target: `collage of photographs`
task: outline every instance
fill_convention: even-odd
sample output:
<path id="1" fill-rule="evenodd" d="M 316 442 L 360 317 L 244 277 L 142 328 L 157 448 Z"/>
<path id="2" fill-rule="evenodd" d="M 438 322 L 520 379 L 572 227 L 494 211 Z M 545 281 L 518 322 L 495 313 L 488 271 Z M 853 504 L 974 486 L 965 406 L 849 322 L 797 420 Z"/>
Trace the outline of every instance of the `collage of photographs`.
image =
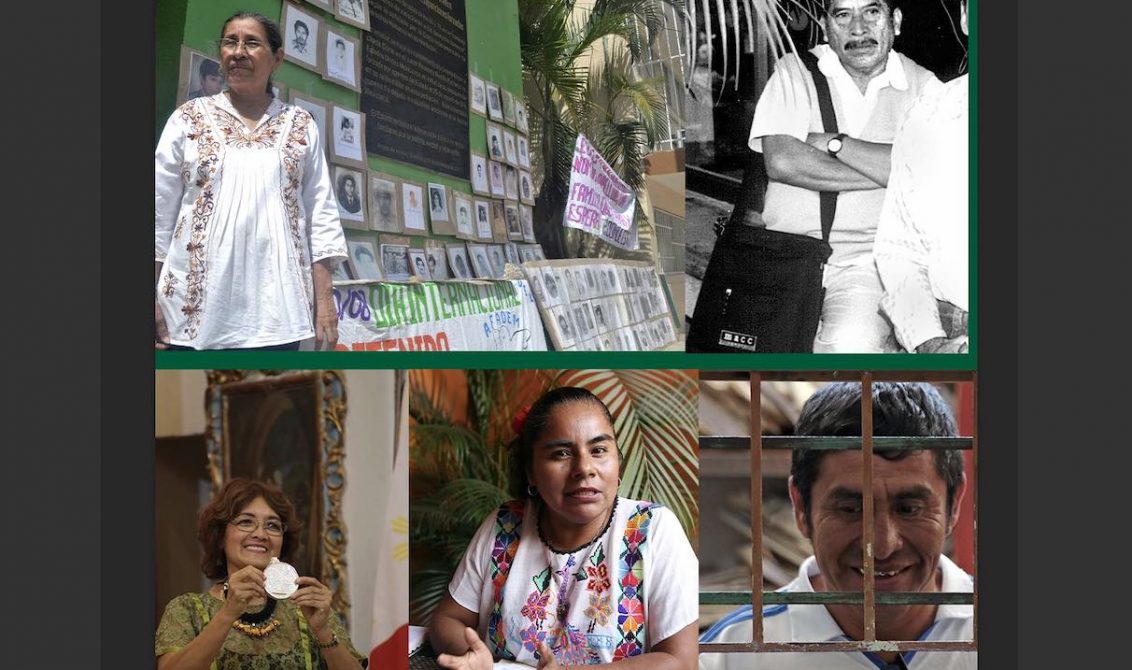
<path id="1" fill-rule="evenodd" d="M 154 603 L 156 669 L 539 670 L 625 662 L 624 670 L 975 669 L 977 664 L 977 325 L 969 72 L 976 71 L 977 2 L 965 0 L 635 0 L 158 0 L 168 4 L 156 26 Z"/>

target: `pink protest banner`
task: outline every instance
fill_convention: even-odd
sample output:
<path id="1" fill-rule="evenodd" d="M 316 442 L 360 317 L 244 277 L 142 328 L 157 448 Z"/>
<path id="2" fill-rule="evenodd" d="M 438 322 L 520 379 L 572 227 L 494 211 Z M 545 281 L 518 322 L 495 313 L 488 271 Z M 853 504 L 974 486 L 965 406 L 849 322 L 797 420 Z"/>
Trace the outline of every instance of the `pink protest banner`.
<path id="1" fill-rule="evenodd" d="M 564 226 L 579 229 L 595 235 L 620 248 L 634 250 L 638 248 L 637 229 L 633 219 L 637 194 L 616 173 L 583 135 L 578 134 L 571 172 L 569 191 L 564 218 Z"/>

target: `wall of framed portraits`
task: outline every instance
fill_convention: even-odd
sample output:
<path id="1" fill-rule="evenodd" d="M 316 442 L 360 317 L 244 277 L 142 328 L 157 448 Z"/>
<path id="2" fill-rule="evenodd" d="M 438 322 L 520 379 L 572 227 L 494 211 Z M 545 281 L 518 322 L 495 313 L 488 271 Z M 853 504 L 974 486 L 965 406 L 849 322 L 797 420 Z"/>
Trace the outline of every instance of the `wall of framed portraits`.
<path id="1" fill-rule="evenodd" d="M 322 393 L 323 377 L 331 375 L 340 381 L 343 399 L 332 413 L 342 419 L 341 459 L 321 477 L 325 480 L 342 479 L 338 515 L 345 552 L 339 557 L 344 587 L 341 596 L 355 649 L 370 650 L 379 552 L 389 543 L 384 522 L 392 476 L 392 455 L 398 418 L 394 415 L 395 373 L 391 371 L 242 371 L 158 370 L 155 382 L 155 558 L 156 574 L 155 613 L 157 618 L 171 597 L 208 586 L 200 572 L 200 549 L 196 539 L 196 516 L 212 495 L 213 468 L 277 481 L 300 509 L 301 488 L 275 476 L 280 469 L 272 461 L 293 466 L 310 460 L 318 470 L 317 459 L 278 457 L 291 447 L 273 437 L 271 428 L 312 421 L 301 399 L 309 396 L 314 403 L 333 399 L 334 393 Z M 210 422 L 227 421 L 227 428 L 209 445 Z M 211 389 L 213 398 L 227 402 L 227 408 L 218 411 L 205 405 Z M 260 426 L 249 433 L 257 439 L 239 439 L 241 427 Z M 234 472 L 239 468 L 267 469 L 263 472 Z M 220 461 L 209 462 L 209 453 L 215 453 Z M 302 435 L 286 429 L 285 434 Z"/>
<path id="2" fill-rule="evenodd" d="M 503 278 L 505 264 L 544 258 L 533 232 L 533 210 L 539 186 L 528 139 L 530 128 L 522 86 L 517 4 L 492 0 L 454 0 L 447 2 L 340 0 L 160 0 L 158 7 L 156 60 L 158 134 L 175 107 L 190 98 L 218 93 L 224 85 L 217 42 L 224 20 L 237 10 L 257 11 L 278 22 L 283 36 L 284 61 L 273 78 L 278 98 L 310 111 L 322 137 L 349 249 L 349 261 L 340 265 L 334 282 L 367 281 L 405 282 Z M 471 264 L 478 254 L 490 262 L 484 265 Z"/>

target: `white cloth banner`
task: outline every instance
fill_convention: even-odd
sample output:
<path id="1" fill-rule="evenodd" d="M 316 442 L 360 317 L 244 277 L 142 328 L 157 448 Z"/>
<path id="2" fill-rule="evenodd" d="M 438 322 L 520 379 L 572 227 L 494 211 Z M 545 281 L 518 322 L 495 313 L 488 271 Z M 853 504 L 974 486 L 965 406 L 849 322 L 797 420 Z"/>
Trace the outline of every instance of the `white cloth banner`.
<path id="1" fill-rule="evenodd" d="M 456 281 L 409 283 L 372 282 L 337 284 L 333 290 L 339 317 L 339 350 L 372 351 L 545 351 L 547 344 L 540 315 L 533 295 L 526 281 L 495 280 L 468 282 Z"/>
<path id="2" fill-rule="evenodd" d="M 623 249 L 634 250 L 639 248 L 637 229 L 633 219 L 637 194 L 616 173 L 583 135 L 578 134 L 572 165 L 569 193 L 564 216 L 564 226 L 579 229 L 599 236 L 611 244 Z"/>

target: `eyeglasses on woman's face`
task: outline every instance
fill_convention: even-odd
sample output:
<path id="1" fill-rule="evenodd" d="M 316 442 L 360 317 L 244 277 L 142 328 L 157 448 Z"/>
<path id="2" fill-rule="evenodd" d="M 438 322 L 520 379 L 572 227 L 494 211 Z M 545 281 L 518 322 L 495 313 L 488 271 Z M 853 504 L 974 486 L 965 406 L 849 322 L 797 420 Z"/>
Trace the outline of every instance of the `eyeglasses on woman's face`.
<path id="1" fill-rule="evenodd" d="M 258 52 L 266 47 L 266 44 L 258 40 L 253 39 L 245 40 L 239 40 L 234 38 L 227 37 L 219 39 L 219 47 L 223 50 L 233 52 L 237 52 L 242 45 L 246 52 L 250 54 Z"/>
<path id="2" fill-rule="evenodd" d="M 284 532 L 286 528 L 285 524 L 277 519 L 268 519 L 262 522 L 252 517 L 245 516 L 232 520 L 230 523 L 242 532 L 250 533 L 256 531 L 261 525 L 266 533 L 273 536 L 281 536 Z"/>

